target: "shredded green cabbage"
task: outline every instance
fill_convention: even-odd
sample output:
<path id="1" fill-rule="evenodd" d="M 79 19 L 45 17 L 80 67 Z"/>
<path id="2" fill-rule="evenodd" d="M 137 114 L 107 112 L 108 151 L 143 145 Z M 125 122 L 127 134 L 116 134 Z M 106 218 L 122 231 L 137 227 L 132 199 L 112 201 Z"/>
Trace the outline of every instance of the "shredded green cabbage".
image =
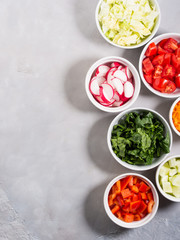
<path id="1" fill-rule="evenodd" d="M 150 35 L 154 27 L 156 19 L 158 15 L 158 11 L 150 4 L 149 0 L 103 0 L 101 4 L 98 17 L 102 30 L 106 37 L 114 43 L 122 46 L 126 46 L 133 45 L 141 43 L 144 39 Z"/>

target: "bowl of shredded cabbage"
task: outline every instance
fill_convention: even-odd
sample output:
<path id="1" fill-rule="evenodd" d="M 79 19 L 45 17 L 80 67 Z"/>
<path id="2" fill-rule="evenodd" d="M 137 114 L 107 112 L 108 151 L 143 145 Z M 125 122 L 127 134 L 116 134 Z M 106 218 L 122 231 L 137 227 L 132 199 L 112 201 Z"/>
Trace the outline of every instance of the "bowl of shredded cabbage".
<path id="1" fill-rule="evenodd" d="M 97 28 L 104 39 L 111 44 L 118 47 L 122 48 L 131 49 L 143 46 L 154 37 L 159 27 L 161 18 L 160 9 L 157 0 L 100 0 L 97 6 L 95 15 Z"/>

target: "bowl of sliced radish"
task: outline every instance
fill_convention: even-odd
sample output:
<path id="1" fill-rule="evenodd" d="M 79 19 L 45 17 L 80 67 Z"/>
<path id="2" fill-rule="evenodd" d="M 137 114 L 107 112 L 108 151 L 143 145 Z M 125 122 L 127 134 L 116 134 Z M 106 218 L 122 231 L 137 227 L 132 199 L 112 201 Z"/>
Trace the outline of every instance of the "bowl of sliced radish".
<path id="1" fill-rule="evenodd" d="M 139 63 L 139 72 L 142 80 L 145 85 L 150 91 L 159 96 L 166 98 L 176 98 L 180 96 L 180 33 L 167 33 L 158 36 L 151 40 L 144 48 L 140 56 Z"/>
<path id="2" fill-rule="evenodd" d="M 155 187 L 151 181 L 147 178 L 142 175 L 135 173 L 127 173 L 120 175 L 113 179 L 108 185 L 105 191 L 104 196 L 104 207 L 107 214 L 112 221 L 118 225 L 122 227 L 129 228 L 137 228 L 142 226 L 146 224 L 152 220 L 158 210 L 159 200 L 158 194 Z"/>
<path id="3" fill-rule="evenodd" d="M 157 169 L 156 174 L 156 184 L 161 194 L 166 198 L 172 201 L 176 202 L 180 202 L 180 155 L 174 155 L 176 156 L 171 156 L 167 158 L 161 163 Z"/>
<path id="4" fill-rule="evenodd" d="M 151 109 L 138 107 L 140 108 L 131 108 L 124 111 L 118 114 L 112 121 L 109 127 L 107 134 L 107 142 L 110 152 L 116 161 L 123 166 L 129 169 L 133 170 L 142 171 L 151 169 L 156 167 L 166 158 L 168 154 L 171 150 L 172 144 L 173 139 L 171 129 L 169 125 L 162 115 Z"/>
<path id="5" fill-rule="evenodd" d="M 114 56 L 111 56 L 100 59 L 93 64 L 90 68 L 86 75 L 85 83 L 85 87 L 87 95 L 91 102 L 98 108 L 106 112 L 119 112 L 124 110 L 130 107 L 136 100 L 139 94 L 141 85 L 139 75 L 135 67 L 127 60 L 123 58 Z"/>

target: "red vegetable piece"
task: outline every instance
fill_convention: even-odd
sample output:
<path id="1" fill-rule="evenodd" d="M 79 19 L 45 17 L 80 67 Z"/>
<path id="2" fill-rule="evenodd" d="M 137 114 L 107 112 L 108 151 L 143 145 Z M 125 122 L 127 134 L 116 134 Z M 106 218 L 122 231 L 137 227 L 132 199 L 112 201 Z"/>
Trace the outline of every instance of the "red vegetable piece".
<path id="1" fill-rule="evenodd" d="M 178 47 L 178 43 L 175 39 L 171 38 L 169 38 L 165 43 L 163 47 L 164 49 L 170 52 L 171 52 L 175 51 Z"/>
<path id="2" fill-rule="evenodd" d="M 152 212 L 153 204 L 154 206 L 154 201 L 152 199 L 148 204 L 147 211 L 148 209 L 148 213 L 151 213 Z"/>
<path id="3" fill-rule="evenodd" d="M 114 215 L 118 210 L 119 212 L 120 206 L 116 205 L 115 205 L 116 206 L 112 209 L 111 210 L 111 211 Z"/>
<path id="4" fill-rule="evenodd" d="M 142 219 L 141 218 L 139 214 L 135 214 L 134 217 L 134 221 L 138 221 Z"/>
<path id="5" fill-rule="evenodd" d="M 163 66 L 166 66 L 167 64 L 171 64 L 171 60 L 172 54 L 170 53 L 166 53 L 164 56 Z"/>
<path id="6" fill-rule="evenodd" d="M 152 192 L 148 192 L 150 193 L 147 193 L 147 196 L 149 201 L 154 200 Z"/>
<path id="7" fill-rule="evenodd" d="M 152 74 L 144 74 L 144 77 L 146 81 L 150 84 L 152 84 L 153 83 Z"/>
<path id="8" fill-rule="evenodd" d="M 158 43 L 158 47 L 159 46 L 163 48 L 165 43 L 166 43 L 168 39 L 164 39 L 162 40 Z"/>
<path id="9" fill-rule="evenodd" d="M 162 65 L 164 60 L 164 54 L 159 55 L 155 56 L 153 60 L 152 61 L 153 66 L 160 65 Z"/>
<path id="10" fill-rule="evenodd" d="M 132 200 L 133 202 L 139 200 L 139 199 L 138 195 L 134 193 L 132 197 Z"/>
<path id="11" fill-rule="evenodd" d="M 172 54 L 172 65 L 177 69 L 180 65 L 180 58 L 179 58 L 174 54 Z"/>
<path id="12" fill-rule="evenodd" d="M 135 213 L 140 206 L 141 202 L 141 200 L 136 200 L 138 201 L 131 202 L 130 205 L 130 212 Z"/>
<path id="13" fill-rule="evenodd" d="M 176 86 L 174 82 L 170 80 L 167 80 L 167 82 L 164 89 L 161 91 L 164 93 L 171 93 L 175 91 L 176 90 Z"/>
<path id="14" fill-rule="evenodd" d="M 158 54 L 164 54 L 168 53 L 168 51 L 163 49 L 161 46 L 158 46 L 157 50 L 158 48 Z"/>
<path id="15" fill-rule="evenodd" d="M 154 74 L 153 75 L 153 79 L 160 78 L 161 78 L 163 70 L 163 67 L 160 65 L 156 65 L 158 66 L 155 66 Z"/>
<path id="16" fill-rule="evenodd" d="M 117 197 L 116 198 L 120 207 L 124 206 L 124 204 L 125 204 L 123 199 L 121 195 L 117 195 Z"/>
<path id="17" fill-rule="evenodd" d="M 149 190 L 151 188 L 142 181 L 140 184 L 139 191 L 141 192 L 145 192 Z"/>
<path id="18" fill-rule="evenodd" d="M 165 78 L 171 79 L 175 76 L 176 72 L 176 71 L 175 67 L 169 64 L 167 64 L 164 68 L 162 73 L 162 77 Z"/>
<path id="19" fill-rule="evenodd" d="M 153 73 L 151 72 L 155 69 L 154 68 L 149 58 L 145 58 L 142 63 L 143 65 L 143 71 L 147 74 Z"/>
<path id="20" fill-rule="evenodd" d="M 130 192 L 129 188 L 125 188 L 127 189 L 123 189 L 121 192 L 122 197 L 125 198 L 131 197 L 133 195 L 131 191 Z"/>
<path id="21" fill-rule="evenodd" d="M 180 58 L 180 47 L 179 45 L 175 52 L 176 57 L 179 58 Z"/>
<path id="22" fill-rule="evenodd" d="M 132 192 L 137 193 L 139 192 L 139 190 L 137 186 L 135 185 L 133 185 L 131 189 Z"/>
<path id="23" fill-rule="evenodd" d="M 147 200 L 148 198 L 145 192 L 143 192 L 142 191 L 141 196 L 143 200 Z"/>
<path id="24" fill-rule="evenodd" d="M 125 189 L 131 180 L 132 178 L 132 176 L 127 176 L 127 177 L 121 180 L 121 190 Z"/>
<path id="25" fill-rule="evenodd" d="M 157 47 L 155 43 L 153 41 L 148 47 L 145 53 L 145 54 L 147 57 L 155 55 L 157 52 Z"/>
<path id="26" fill-rule="evenodd" d="M 175 79 L 175 83 L 177 88 L 180 88 L 180 74 L 178 74 Z"/>
<path id="27" fill-rule="evenodd" d="M 141 201 L 141 203 L 138 209 L 139 214 L 140 213 L 143 213 L 147 207 L 147 205 L 143 202 L 145 201 Z"/>
<path id="28" fill-rule="evenodd" d="M 126 222 L 133 222 L 134 220 L 134 215 L 129 213 L 127 213 L 126 215 L 125 213 L 124 220 Z"/>

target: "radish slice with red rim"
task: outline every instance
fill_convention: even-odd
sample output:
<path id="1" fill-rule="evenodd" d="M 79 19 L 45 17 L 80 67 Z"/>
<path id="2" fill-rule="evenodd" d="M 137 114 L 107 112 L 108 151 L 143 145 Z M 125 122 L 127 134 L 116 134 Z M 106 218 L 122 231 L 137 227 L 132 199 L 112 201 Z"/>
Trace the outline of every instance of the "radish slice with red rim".
<path id="1" fill-rule="evenodd" d="M 124 71 L 120 70 L 116 70 L 116 72 L 115 70 L 113 74 L 114 76 L 115 77 L 119 79 L 124 83 L 127 81 L 127 77 Z"/>
<path id="2" fill-rule="evenodd" d="M 112 81 L 117 91 L 120 95 L 123 93 L 124 89 L 123 85 L 120 79 L 116 78 L 113 78 Z"/>
<path id="3" fill-rule="evenodd" d="M 97 69 L 95 75 L 97 76 L 101 76 L 105 77 L 110 68 L 111 67 L 109 67 L 105 65 L 100 65 Z"/>
<path id="4" fill-rule="evenodd" d="M 99 92 L 100 89 L 96 78 L 93 78 L 90 83 L 89 87 L 90 91 L 93 95 L 100 95 L 100 90 Z"/>
<path id="5" fill-rule="evenodd" d="M 132 73 L 128 67 L 126 65 L 125 70 L 125 72 L 128 79 L 131 79 L 132 77 Z"/>
<path id="6" fill-rule="evenodd" d="M 132 82 L 131 84 L 128 80 L 124 85 L 124 96 L 127 98 L 131 98 L 132 97 L 134 92 L 134 88 L 132 84 Z"/>
<path id="7" fill-rule="evenodd" d="M 120 97 L 117 91 L 114 93 L 113 99 L 114 98 L 117 102 L 120 101 Z"/>
<path id="8" fill-rule="evenodd" d="M 102 84 L 100 88 L 100 95 L 102 99 L 105 103 L 109 103 L 113 97 L 114 95 L 114 91 L 113 87 L 109 84 Z"/>
<path id="9" fill-rule="evenodd" d="M 116 101 L 111 105 L 114 107 L 118 107 L 124 104 L 124 102 L 120 100 L 121 101 Z"/>
<path id="10" fill-rule="evenodd" d="M 111 68 L 115 68 L 113 67 L 117 68 L 122 65 L 118 62 L 113 62 L 112 64 L 111 62 L 111 66 L 110 64 Z"/>

